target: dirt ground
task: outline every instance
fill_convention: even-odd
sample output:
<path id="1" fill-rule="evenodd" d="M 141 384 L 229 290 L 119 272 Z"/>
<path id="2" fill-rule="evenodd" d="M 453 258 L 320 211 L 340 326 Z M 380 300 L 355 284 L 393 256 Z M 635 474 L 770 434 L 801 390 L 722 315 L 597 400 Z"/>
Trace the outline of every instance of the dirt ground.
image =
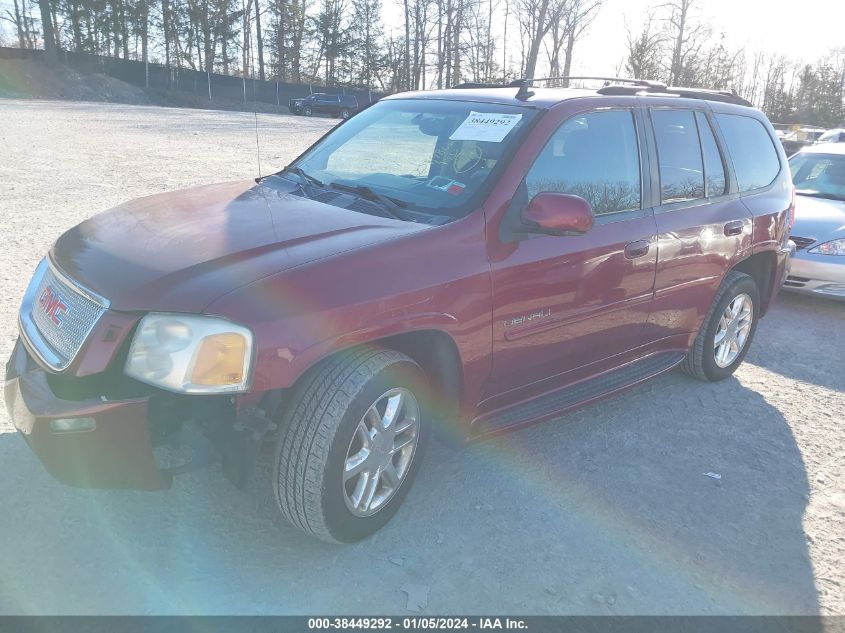
<path id="1" fill-rule="evenodd" d="M 0 418 L 0 614 L 115 614 L 408 613 L 408 594 L 424 603 L 423 613 L 616 614 L 845 614 L 845 305 L 783 294 L 761 324 L 747 359 L 734 378 L 718 384 L 699 383 L 675 372 L 563 418 L 458 452 L 433 443 L 414 488 L 396 518 L 375 537 L 353 546 L 332 546 L 311 540 L 278 518 L 266 484 L 246 495 L 234 489 L 216 466 L 178 478 L 171 490 L 157 493 L 76 490 L 53 481 L 13 430 L 4 409 Z M 83 103 L 0 100 L 0 233 L 4 242 L 0 254 L 0 356 L 7 357 L 15 340 L 18 303 L 35 265 L 62 230 L 101 210 L 139 195 L 257 174 L 255 122 L 252 114 Z M 262 168 L 278 170 L 335 121 L 259 114 Z"/>

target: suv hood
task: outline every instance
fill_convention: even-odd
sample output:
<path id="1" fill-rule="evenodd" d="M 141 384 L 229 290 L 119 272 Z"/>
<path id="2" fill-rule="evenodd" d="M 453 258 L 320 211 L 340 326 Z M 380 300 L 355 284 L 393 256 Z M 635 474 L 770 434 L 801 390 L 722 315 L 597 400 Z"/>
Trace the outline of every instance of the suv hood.
<path id="1" fill-rule="evenodd" d="M 842 237 L 845 233 L 845 202 L 841 201 L 798 195 L 796 197 L 795 222 L 791 234 L 799 237 L 814 238 L 818 241 L 825 241 Z"/>
<path id="2" fill-rule="evenodd" d="M 206 186 L 134 200 L 85 221 L 62 235 L 51 250 L 52 261 L 67 275 L 110 301 L 113 310 L 200 312 L 219 296 L 263 277 L 347 251 L 424 230 L 427 226 L 368 215 L 292 195 L 249 181 Z"/>

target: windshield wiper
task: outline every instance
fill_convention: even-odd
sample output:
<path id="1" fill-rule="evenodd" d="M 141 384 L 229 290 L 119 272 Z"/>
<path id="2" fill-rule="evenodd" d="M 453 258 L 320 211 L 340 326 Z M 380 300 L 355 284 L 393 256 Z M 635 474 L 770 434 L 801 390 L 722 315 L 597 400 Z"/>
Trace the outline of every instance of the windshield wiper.
<path id="1" fill-rule="evenodd" d="M 845 201 L 845 196 L 839 196 L 834 194 L 816 191 L 814 190 L 796 190 L 796 194 L 804 196 L 811 197 L 834 200 L 837 201 Z"/>
<path id="2" fill-rule="evenodd" d="M 366 185 L 358 184 L 348 184 L 336 181 L 327 185 L 331 188 L 349 192 L 355 194 L 369 201 L 379 203 L 386 215 L 393 219 L 404 220 L 397 212 L 408 205 L 383 195 Z"/>
<path id="3" fill-rule="evenodd" d="M 288 172 L 297 175 L 300 180 L 300 185 L 304 193 L 309 197 L 313 197 L 313 191 L 311 187 L 311 184 L 322 187 L 323 183 L 318 179 L 312 176 L 299 167 L 295 166 L 288 166 L 283 169 L 283 172 Z"/>

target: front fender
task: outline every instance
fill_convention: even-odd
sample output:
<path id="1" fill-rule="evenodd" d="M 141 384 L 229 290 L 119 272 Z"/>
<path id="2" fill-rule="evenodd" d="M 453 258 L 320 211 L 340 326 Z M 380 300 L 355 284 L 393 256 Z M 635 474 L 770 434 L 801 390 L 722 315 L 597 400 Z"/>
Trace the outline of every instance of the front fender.
<path id="1" fill-rule="evenodd" d="M 426 330 L 439 330 L 451 338 L 450 332 L 457 324 L 457 318 L 449 314 L 429 312 L 395 317 L 378 323 L 326 338 L 301 349 L 294 349 L 290 347 L 276 348 L 274 353 L 258 354 L 253 383 L 253 391 L 262 393 L 271 390 L 291 387 L 311 368 L 325 358 L 351 348 L 371 344 L 376 345 L 379 341 L 392 336 Z"/>

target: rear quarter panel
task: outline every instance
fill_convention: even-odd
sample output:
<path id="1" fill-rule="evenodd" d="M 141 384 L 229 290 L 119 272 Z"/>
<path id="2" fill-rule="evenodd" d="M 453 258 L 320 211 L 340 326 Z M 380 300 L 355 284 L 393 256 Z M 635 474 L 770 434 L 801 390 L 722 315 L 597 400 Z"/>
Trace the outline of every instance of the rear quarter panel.
<path id="1" fill-rule="evenodd" d="M 789 221 L 790 209 L 794 202 L 792 180 L 786 154 L 782 145 L 777 139 L 773 126 L 761 112 L 726 104 L 713 104 L 712 109 L 714 113 L 736 114 L 747 116 L 753 116 L 763 124 L 767 131 L 780 163 L 780 171 L 774 180 L 768 186 L 741 194 L 741 200 L 752 216 L 753 228 L 752 254 L 769 253 L 773 263 L 766 287 L 761 288 L 763 302 L 762 313 L 766 312 L 778 293 L 782 284 L 788 259 Z"/>

